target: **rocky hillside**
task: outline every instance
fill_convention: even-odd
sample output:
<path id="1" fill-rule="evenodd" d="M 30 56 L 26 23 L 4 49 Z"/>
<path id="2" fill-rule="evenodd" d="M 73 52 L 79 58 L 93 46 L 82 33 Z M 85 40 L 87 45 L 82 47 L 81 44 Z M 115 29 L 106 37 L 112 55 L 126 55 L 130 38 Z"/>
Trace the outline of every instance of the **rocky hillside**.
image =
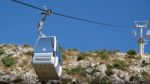
<path id="1" fill-rule="evenodd" d="M 150 62 L 149 58 L 143 59 L 138 55 L 134 52 L 132 50 L 127 53 L 122 53 L 116 50 L 103 50 L 84 52 L 79 51 L 76 49 L 70 49 L 66 50 L 62 49 L 63 54 L 63 72 L 61 82 L 63 84 L 150 84 Z M 20 46 L 14 45 L 0 45 L 0 84 L 37 84 L 38 82 L 37 76 L 31 64 L 31 61 L 33 53 L 33 48 L 27 45 Z"/>

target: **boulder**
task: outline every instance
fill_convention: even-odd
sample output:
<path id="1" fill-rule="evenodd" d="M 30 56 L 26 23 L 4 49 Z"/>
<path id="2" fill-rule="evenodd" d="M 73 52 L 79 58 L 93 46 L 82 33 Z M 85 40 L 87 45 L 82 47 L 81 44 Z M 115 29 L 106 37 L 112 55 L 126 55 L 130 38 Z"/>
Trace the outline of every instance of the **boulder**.
<path id="1" fill-rule="evenodd" d="M 117 79 L 115 80 L 122 80 L 122 82 L 125 81 L 123 82 L 128 81 L 129 81 L 130 76 L 129 76 L 128 72 L 116 69 L 112 69 L 113 73 L 114 73 L 113 77 Z"/>
<path id="2" fill-rule="evenodd" d="M 97 65 L 96 69 L 95 67 L 96 71 L 102 72 L 101 73 L 105 74 L 105 72 L 107 69 L 106 64 L 99 64 L 101 65 Z"/>

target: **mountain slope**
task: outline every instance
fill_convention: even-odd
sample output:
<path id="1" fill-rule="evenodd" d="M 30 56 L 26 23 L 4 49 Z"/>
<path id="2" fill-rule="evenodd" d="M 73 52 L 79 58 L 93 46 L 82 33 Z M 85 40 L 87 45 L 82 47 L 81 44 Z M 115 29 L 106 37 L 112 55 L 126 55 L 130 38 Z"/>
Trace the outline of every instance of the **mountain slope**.
<path id="1" fill-rule="evenodd" d="M 149 60 L 142 61 L 141 57 L 139 55 L 135 55 L 118 52 L 119 51 L 105 50 L 94 51 L 84 52 L 79 51 L 76 49 L 70 49 L 66 50 L 62 49 L 63 61 L 63 71 L 61 83 L 64 84 L 149 84 L 150 82 L 150 64 Z M 32 57 L 34 49 L 27 45 L 20 46 L 14 45 L 8 44 L 10 45 L 0 45 L 0 84 L 7 84 L 11 83 L 17 84 L 15 83 L 22 84 L 37 84 L 38 82 L 38 78 L 31 64 Z"/>

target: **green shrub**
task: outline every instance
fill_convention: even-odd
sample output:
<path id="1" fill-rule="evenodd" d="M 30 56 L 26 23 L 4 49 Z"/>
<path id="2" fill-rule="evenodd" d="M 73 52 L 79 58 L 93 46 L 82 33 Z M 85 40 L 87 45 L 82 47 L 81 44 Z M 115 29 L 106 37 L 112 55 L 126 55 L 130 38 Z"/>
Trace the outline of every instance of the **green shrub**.
<path id="1" fill-rule="evenodd" d="M 106 53 L 102 54 L 101 53 L 101 58 L 103 59 L 107 59 L 105 60 L 109 59 L 109 55 Z"/>
<path id="2" fill-rule="evenodd" d="M 112 70 L 114 68 L 113 65 L 108 64 L 106 65 L 107 67 L 107 71 L 105 71 L 105 72 L 107 76 L 110 76 L 114 74 Z"/>
<path id="3" fill-rule="evenodd" d="M 114 68 L 121 69 L 122 70 L 126 70 L 128 65 L 127 65 L 125 61 L 117 59 L 115 60 L 113 60 L 113 64 Z"/>
<path id="4" fill-rule="evenodd" d="M 67 74 L 71 74 L 71 70 L 67 68 L 63 68 L 63 69 Z"/>
<path id="5" fill-rule="evenodd" d="M 103 49 L 105 50 L 97 51 L 95 52 L 103 59 L 108 60 L 110 55 L 113 55 L 115 53 L 111 50 L 109 50 Z"/>
<path id="6" fill-rule="evenodd" d="M 64 54 L 62 54 L 62 56 L 63 60 L 67 59 L 67 56 Z"/>
<path id="7" fill-rule="evenodd" d="M 92 80 L 90 84 L 101 84 L 98 78 L 96 78 Z"/>
<path id="8" fill-rule="evenodd" d="M 135 58 L 135 54 L 136 56 L 137 54 L 135 50 L 130 50 L 126 53 L 129 55 L 129 58 Z"/>
<path id="9" fill-rule="evenodd" d="M 135 77 L 133 76 L 132 76 L 128 79 L 131 81 L 133 81 Z"/>
<path id="10" fill-rule="evenodd" d="M 23 82 L 23 79 L 19 77 L 18 77 L 16 78 L 15 78 L 12 82 L 16 84 L 17 83 L 18 84 Z"/>
<path id="11" fill-rule="evenodd" d="M 22 46 L 25 48 L 27 48 L 32 47 L 30 45 L 26 44 Z"/>
<path id="12" fill-rule="evenodd" d="M 114 53 L 119 52 L 121 51 L 118 50 L 113 50 Z"/>
<path id="13" fill-rule="evenodd" d="M 144 60 L 142 60 L 142 64 L 145 64 L 147 62 Z"/>
<path id="14" fill-rule="evenodd" d="M 79 50 L 75 48 L 71 49 L 74 51 L 78 51 Z"/>
<path id="15" fill-rule="evenodd" d="M 102 79 L 96 78 L 92 80 L 90 84 L 112 84 L 109 78 L 107 77 L 103 77 Z"/>
<path id="16" fill-rule="evenodd" d="M 84 52 L 81 52 L 77 58 L 77 61 L 84 60 L 88 55 L 89 57 L 89 54 Z"/>
<path id="17" fill-rule="evenodd" d="M 0 55 L 1 55 L 5 53 L 4 49 L 0 47 Z"/>
<path id="18" fill-rule="evenodd" d="M 98 54 L 108 53 L 106 54 L 114 54 L 114 51 L 112 50 L 102 49 L 104 50 L 96 51 Z"/>
<path id="19" fill-rule="evenodd" d="M 112 69 L 107 69 L 107 71 L 105 71 L 106 75 L 109 76 L 113 75 L 113 73 Z"/>
<path id="20" fill-rule="evenodd" d="M 111 84 L 111 82 L 109 78 L 107 77 L 103 77 L 101 81 L 99 82 L 102 84 Z"/>
<path id="21" fill-rule="evenodd" d="M 72 69 L 71 70 L 71 74 L 75 75 L 76 74 L 83 75 L 85 70 L 86 69 L 80 66 L 77 67 Z"/>
<path id="22" fill-rule="evenodd" d="M 150 63 L 148 63 L 144 60 L 142 60 L 141 67 L 144 67 L 148 65 Z"/>
<path id="23" fill-rule="evenodd" d="M 33 51 L 32 51 L 25 52 L 25 55 L 28 55 L 33 56 L 34 54 L 34 52 Z"/>
<path id="24" fill-rule="evenodd" d="M 107 65 L 107 69 L 113 69 L 114 68 L 113 65 L 107 64 L 106 67 Z"/>
<path id="25" fill-rule="evenodd" d="M 16 58 L 11 55 L 13 54 L 9 55 L 3 58 L 2 60 L 3 64 L 7 67 L 9 67 L 15 64 L 16 62 Z"/>
<path id="26" fill-rule="evenodd" d="M 85 58 L 85 56 L 78 56 L 77 59 L 77 61 L 84 60 Z"/>
<path id="27" fill-rule="evenodd" d="M 0 84 L 11 84 L 9 82 L 5 81 L 0 81 Z"/>
<path id="28" fill-rule="evenodd" d="M 67 50 L 71 51 L 78 51 L 78 49 L 74 48 L 70 49 Z"/>

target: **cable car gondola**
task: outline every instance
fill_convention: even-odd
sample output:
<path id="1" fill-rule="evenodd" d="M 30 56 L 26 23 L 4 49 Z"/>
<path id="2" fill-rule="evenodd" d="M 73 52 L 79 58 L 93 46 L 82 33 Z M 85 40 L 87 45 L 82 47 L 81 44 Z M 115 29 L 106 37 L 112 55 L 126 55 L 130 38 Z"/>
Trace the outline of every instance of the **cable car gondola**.
<path id="1" fill-rule="evenodd" d="M 38 38 L 34 48 L 34 53 L 32 61 L 32 64 L 38 76 L 38 79 L 42 82 L 44 81 L 45 82 L 49 80 L 60 80 L 62 72 L 62 58 L 60 49 L 57 41 L 56 36 L 44 36 L 46 35 L 42 33 L 42 29 L 46 18 L 46 16 L 51 14 L 51 10 L 47 10 L 46 12 L 42 13 L 43 15 L 42 20 L 39 22 L 38 27 L 39 38 Z"/>
<path id="2" fill-rule="evenodd" d="M 147 30 L 146 33 L 146 35 L 149 39 L 150 37 L 150 30 Z"/>
<path id="3" fill-rule="evenodd" d="M 39 79 L 42 80 L 59 80 L 62 72 L 62 59 L 61 54 L 58 43 L 57 44 L 56 36 L 46 36 L 44 37 L 39 37 L 35 45 L 34 52 L 34 54 L 32 62 L 34 68 L 37 74 Z"/>

